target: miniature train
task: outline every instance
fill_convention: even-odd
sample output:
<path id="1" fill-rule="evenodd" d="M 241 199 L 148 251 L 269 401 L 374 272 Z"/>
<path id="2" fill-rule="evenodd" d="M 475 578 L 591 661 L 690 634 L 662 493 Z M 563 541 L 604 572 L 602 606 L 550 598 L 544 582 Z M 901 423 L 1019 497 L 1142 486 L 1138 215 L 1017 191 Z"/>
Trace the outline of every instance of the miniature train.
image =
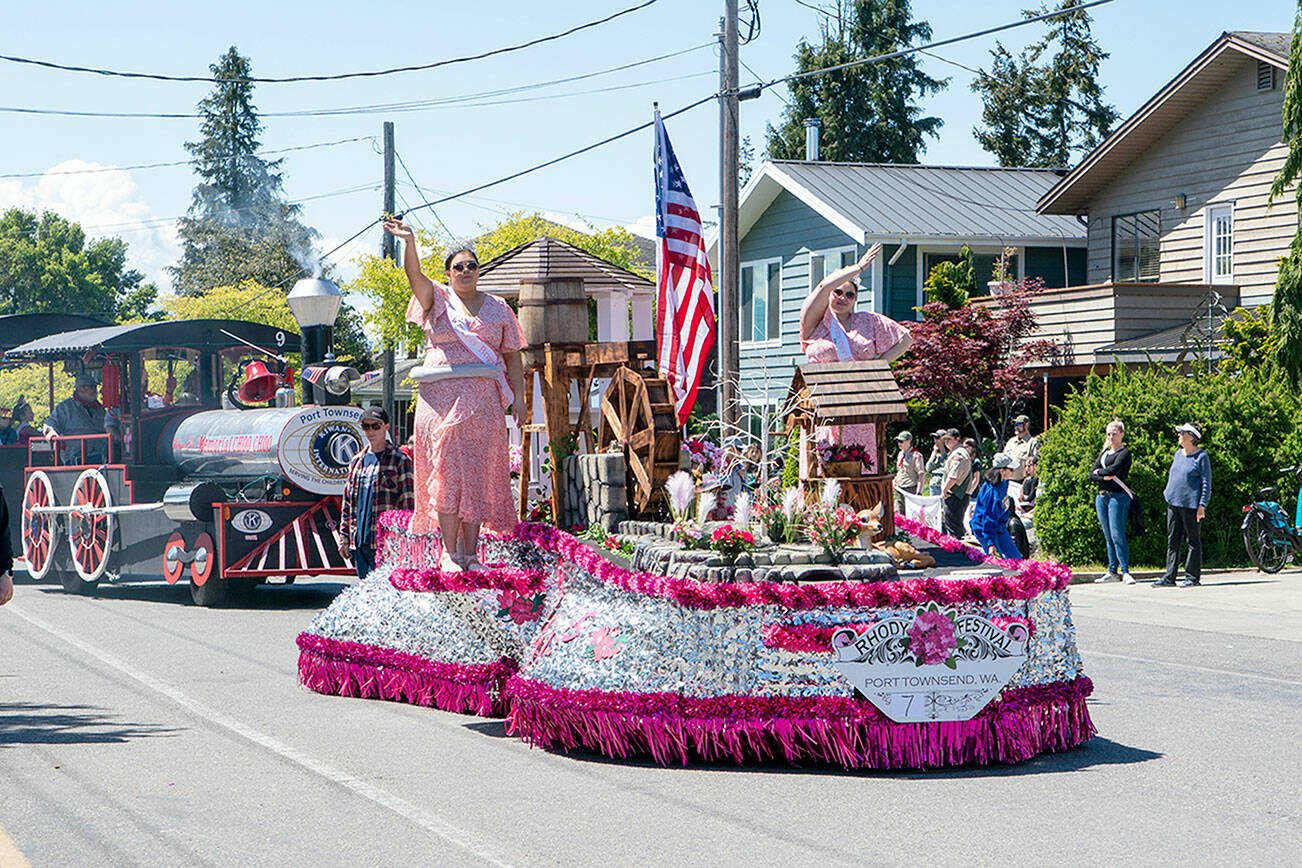
<path id="1" fill-rule="evenodd" d="M 222 603 L 229 592 L 247 589 L 268 579 L 352 575 L 354 570 L 338 551 L 335 535 L 348 462 L 365 441 L 358 423 L 362 410 L 349 404 L 349 388 L 359 377 L 352 368 L 334 364 L 328 355 L 329 326 L 302 327 L 304 405 L 295 407 L 294 376 L 283 355 L 300 351 L 300 336 L 271 326 L 242 321 L 208 319 L 98 327 L 51 334 L 7 350 L 5 361 L 64 363 L 65 369 L 97 374 L 109 423 L 105 433 L 32 439 L 25 450 L 19 530 L 23 558 L 33 579 L 56 578 L 69 593 L 93 593 L 101 581 L 187 580 L 194 603 L 208 607 Z M 317 290 L 338 293 L 328 281 L 299 281 Z"/>

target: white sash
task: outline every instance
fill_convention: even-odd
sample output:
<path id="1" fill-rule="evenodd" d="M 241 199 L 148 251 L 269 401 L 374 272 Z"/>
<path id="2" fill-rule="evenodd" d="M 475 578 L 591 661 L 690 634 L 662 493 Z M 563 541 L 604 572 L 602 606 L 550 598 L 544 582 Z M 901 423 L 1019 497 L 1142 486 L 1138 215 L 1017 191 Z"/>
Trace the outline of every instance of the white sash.
<path id="1" fill-rule="evenodd" d="M 829 307 L 827 314 L 829 335 L 830 339 L 834 346 L 838 356 L 838 361 L 843 362 L 853 360 L 853 355 L 848 336 L 838 316 Z"/>
<path id="2" fill-rule="evenodd" d="M 416 382 L 432 382 L 446 379 L 467 378 L 479 378 L 496 379 L 501 370 L 500 366 L 481 364 L 456 364 L 454 365 L 438 365 L 434 366 L 418 365 L 411 369 L 408 376 Z"/>
<path id="3" fill-rule="evenodd" d="M 502 367 L 498 362 L 499 354 L 473 332 L 470 323 L 470 315 L 455 292 L 449 288 L 446 292 L 446 308 L 448 320 L 457 337 L 468 350 L 485 364 L 493 366 L 497 371 L 495 377 L 504 401 L 504 407 L 509 406 L 513 403 L 514 397 Z"/>

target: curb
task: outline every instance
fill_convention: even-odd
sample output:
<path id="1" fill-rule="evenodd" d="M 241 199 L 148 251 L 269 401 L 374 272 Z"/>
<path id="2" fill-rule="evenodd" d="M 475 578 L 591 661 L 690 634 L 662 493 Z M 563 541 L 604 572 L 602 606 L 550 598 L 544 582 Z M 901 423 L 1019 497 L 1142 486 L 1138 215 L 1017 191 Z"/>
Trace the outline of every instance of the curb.
<path id="1" fill-rule="evenodd" d="M 1070 585 L 1095 583 L 1095 580 L 1105 575 L 1102 571 L 1084 572 L 1078 572 L 1074 569 Z M 1132 575 L 1140 581 L 1155 580 L 1164 574 L 1164 570 L 1153 569 L 1155 570 L 1132 570 Z M 1208 568 L 1202 571 L 1202 576 L 1219 575 L 1243 572 L 1245 568 L 1218 568 L 1212 569 Z"/>

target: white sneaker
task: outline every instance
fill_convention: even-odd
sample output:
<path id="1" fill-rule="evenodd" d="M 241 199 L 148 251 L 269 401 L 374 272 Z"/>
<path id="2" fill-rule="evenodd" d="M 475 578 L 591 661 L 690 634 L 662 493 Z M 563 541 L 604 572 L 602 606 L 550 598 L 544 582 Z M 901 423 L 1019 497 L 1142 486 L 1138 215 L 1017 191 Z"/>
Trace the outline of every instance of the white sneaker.
<path id="1" fill-rule="evenodd" d="M 1120 578 L 1117 574 L 1110 572 L 1094 580 L 1095 583 L 1100 583 L 1115 582 L 1120 580 Z"/>
<path id="2" fill-rule="evenodd" d="M 1135 584 L 1136 580 L 1134 576 L 1128 571 L 1122 574 L 1121 578 L 1124 584 Z"/>

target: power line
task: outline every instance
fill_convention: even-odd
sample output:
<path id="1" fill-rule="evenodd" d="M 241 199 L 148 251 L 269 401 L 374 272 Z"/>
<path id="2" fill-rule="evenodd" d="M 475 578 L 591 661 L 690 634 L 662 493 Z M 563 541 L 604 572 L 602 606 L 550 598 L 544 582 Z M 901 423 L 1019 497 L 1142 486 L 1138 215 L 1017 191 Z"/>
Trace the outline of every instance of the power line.
<path id="1" fill-rule="evenodd" d="M 563 38 L 584 30 L 599 26 L 652 5 L 659 0 L 644 0 L 644 2 L 599 19 L 581 24 L 559 33 L 533 39 L 523 43 L 487 51 L 474 55 L 452 58 L 431 63 L 377 70 L 334 74 L 281 77 L 249 77 L 234 79 L 219 79 L 213 76 L 187 76 L 121 71 L 103 68 L 77 66 L 9 55 L 0 55 L 0 60 L 64 71 L 96 74 L 103 76 L 178 82 L 230 83 L 241 82 L 268 83 L 288 83 L 314 81 L 333 81 L 360 78 L 366 78 L 433 69 L 513 52 Z"/>
<path id="2" fill-rule="evenodd" d="M 52 176 L 90 174 L 114 171 L 128 171 L 197 164 L 195 159 L 185 160 L 123 166 L 108 166 L 93 168 L 57 171 L 0 174 L 0 179 L 13 179 Z M 365 136 L 320 143 L 259 151 L 254 156 L 268 155 L 308 150 L 364 141 L 374 141 L 375 136 Z M 223 159 L 235 156 L 246 156 L 241 154 L 208 155 L 205 159 Z"/>
<path id="3" fill-rule="evenodd" d="M 710 71 L 594 89 L 511 99 L 490 99 L 494 97 L 530 91 L 616 72 L 678 56 L 712 45 L 704 44 L 680 51 L 611 68 L 555 80 L 472 94 L 408 102 L 272 112 L 260 112 L 259 116 L 265 118 L 322 117 L 357 115 L 404 113 L 450 106 L 466 108 L 485 107 L 623 90 L 714 74 Z M 0 112 L 37 115 L 126 119 L 194 119 L 202 116 L 197 113 L 87 111 L 0 106 Z M 472 100 L 486 97 L 485 101 L 477 102 Z"/>
<path id="4" fill-rule="evenodd" d="M 779 84 L 876 62 L 887 60 L 1012 29 L 1041 21 L 1064 16 L 1115 1 L 1113 0 L 1092 0 L 1085 3 L 979 31 L 929 43 L 920 46 L 903 48 L 896 51 L 844 63 L 832 66 L 793 74 L 765 82 L 757 86 L 763 89 Z"/>
<path id="5" fill-rule="evenodd" d="M 410 181 L 413 187 L 423 200 L 428 198 L 414 178 L 401 156 L 400 152 L 395 149 L 394 152 L 399 164 Z M 451 240 L 456 238 L 432 207 L 430 210 L 435 219 Z M 412 210 L 409 205 L 408 211 Z"/>

